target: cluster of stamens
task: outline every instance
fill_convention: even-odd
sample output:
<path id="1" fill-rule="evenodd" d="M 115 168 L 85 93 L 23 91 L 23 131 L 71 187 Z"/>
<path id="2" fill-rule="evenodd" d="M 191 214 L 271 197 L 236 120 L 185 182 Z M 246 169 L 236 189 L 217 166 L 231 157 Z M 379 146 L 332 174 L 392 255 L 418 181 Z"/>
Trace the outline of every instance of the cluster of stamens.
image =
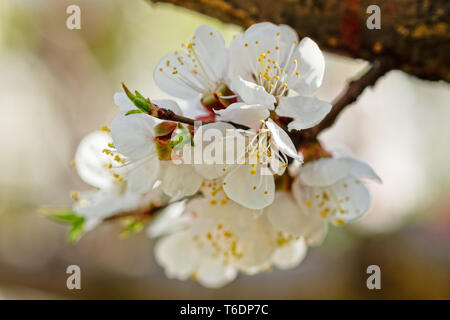
<path id="1" fill-rule="evenodd" d="M 298 77 L 300 76 L 298 69 L 298 63 L 296 59 L 292 59 L 293 52 L 298 43 L 296 40 L 291 47 L 286 61 L 282 62 L 280 60 L 280 49 L 277 44 L 272 50 L 261 51 L 258 56 L 257 63 L 252 63 L 254 80 L 258 84 L 265 88 L 267 92 L 277 97 L 282 96 L 287 94 L 288 86 L 287 80 L 288 76 L 294 74 Z M 255 46 L 259 46 L 259 41 L 255 41 Z M 245 42 L 244 47 L 248 48 L 249 44 Z M 276 36 L 281 36 L 278 32 Z M 288 65 L 293 63 L 293 66 Z"/>

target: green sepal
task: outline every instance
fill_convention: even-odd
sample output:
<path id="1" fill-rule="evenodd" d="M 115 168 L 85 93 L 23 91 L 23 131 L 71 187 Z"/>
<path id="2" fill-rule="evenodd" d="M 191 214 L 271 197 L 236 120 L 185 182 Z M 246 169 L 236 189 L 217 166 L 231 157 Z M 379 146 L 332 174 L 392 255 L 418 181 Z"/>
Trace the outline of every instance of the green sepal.
<path id="1" fill-rule="evenodd" d="M 173 122 L 165 121 L 160 123 L 156 126 L 155 127 L 154 132 L 155 130 L 155 136 L 157 137 L 166 136 L 173 133 L 177 128 L 177 123 Z"/>
<path id="2" fill-rule="evenodd" d="M 125 113 L 125 117 L 126 116 L 133 114 L 143 113 L 143 111 L 138 109 L 134 109 L 132 110 L 131 110 Z"/>
<path id="3" fill-rule="evenodd" d="M 155 140 L 155 149 L 157 153 L 158 157 L 159 160 L 164 161 L 171 160 L 172 158 L 172 151 L 171 140 L 163 140 L 156 137 Z"/>
<path id="4" fill-rule="evenodd" d="M 149 113 L 150 111 L 154 109 L 154 107 L 149 100 L 150 99 L 146 99 L 137 91 L 135 91 L 135 95 L 132 94 L 130 90 L 126 87 L 124 83 L 122 83 L 122 85 L 123 89 L 128 97 L 134 104 L 138 109 L 145 113 Z"/>

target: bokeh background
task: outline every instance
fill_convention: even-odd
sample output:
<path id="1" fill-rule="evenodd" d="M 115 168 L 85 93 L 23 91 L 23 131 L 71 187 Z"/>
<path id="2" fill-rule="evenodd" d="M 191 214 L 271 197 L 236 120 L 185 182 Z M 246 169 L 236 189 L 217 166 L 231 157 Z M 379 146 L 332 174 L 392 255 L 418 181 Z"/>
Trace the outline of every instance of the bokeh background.
<path id="1" fill-rule="evenodd" d="M 152 72 L 158 60 L 188 39 L 197 26 L 207 23 L 219 28 L 228 42 L 241 29 L 201 15 L 168 5 L 152 5 L 142 0 L 119 1 L 1 0 L 0 5 L 0 227 L 0 299 L 91 298 L 173 298 L 177 299 L 218 298 L 256 299 L 387 298 L 450 299 L 450 131 L 449 84 L 421 81 L 396 71 L 390 72 L 342 114 L 335 126 L 320 137 L 327 146 L 348 146 L 358 157 L 370 162 L 385 182 L 381 185 L 370 184 L 373 195 L 372 209 L 359 222 L 340 228 L 333 228 L 323 246 L 311 249 L 303 263 L 295 269 L 251 276 L 242 275 L 234 282 L 221 289 L 205 289 L 193 281 L 168 280 L 153 258 L 153 242 L 143 233 L 121 240 L 117 237 L 121 227 L 115 224 L 106 224 L 85 236 L 76 246 L 65 243 L 66 228 L 43 218 L 36 212 L 41 205 L 71 205 L 70 189 L 87 189 L 70 166 L 77 144 L 84 135 L 109 123 L 117 111 L 113 103 L 113 93 L 120 90 L 121 81 L 151 97 L 165 97 L 153 83 Z M 326 54 L 327 67 L 324 83 L 318 94 L 321 99 L 332 100 L 341 92 L 347 80 L 365 68 L 367 63 Z M 82 274 L 82 290 L 69 291 L 66 287 L 66 267 L 71 264 L 80 265 Z M 382 290 L 366 289 L 366 267 L 372 264 L 380 265 L 382 274 Z M 81 30 L 67 30 L 66 6 L 77 3 L 81 9 Z"/>

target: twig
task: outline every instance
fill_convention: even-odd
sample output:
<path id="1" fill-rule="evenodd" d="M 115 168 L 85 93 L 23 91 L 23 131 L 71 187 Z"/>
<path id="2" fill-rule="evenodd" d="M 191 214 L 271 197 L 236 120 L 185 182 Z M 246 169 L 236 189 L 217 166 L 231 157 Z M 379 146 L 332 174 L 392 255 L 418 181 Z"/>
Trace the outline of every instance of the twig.
<path id="1" fill-rule="evenodd" d="M 163 108 L 160 107 L 158 111 L 158 119 L 173 121 L 179 122 L 191 125 L 193 125 L 196 123 L 203 125 L 201 121 L 182 116 L 175 113 L 171 110 Z M 228 123 L 232 125 L 236 128 L 247 130 L 249 127 L 234 122 L 228 121 L 218 121 L 220 122 L 224 122 Z"/>
<path id="2" fill-rule="evenodd" d="M 190 196 L 186 196 L 173 202 L 166 202 L 159 205 L 152 203 L 148 206 L 144 208 L 140 208 L 135 210 L 124 211 L 117 214 L 104 219 L 104 221 L 114 221 L 118 219 L 129 217 L 134 217 L 143 220 L 146 218 L 149 218 L 157 214 L 161 210 L 176 202 L 193 199 L 201 195 L 202 193 L 198 192 Z"/>
<path id="3" fill-rule="evenodd" d="M 333 107 L 330 112 L 319 124 L 312 128 L 300 131 L 294 131 L 291 136 L 297 148 L 301 147 L 305 143 L 315 141 L 319 133 L 332 126 L 341 112 L 349 105 L 356 101 L 361 94 L 366 88 L 375 84 L 377 80 L 387 72 L 393 68 L 393 62 L 390 58 L 384 57 L 380 57 L 373 62 L 369 70 L 357 80 L 354 80 L 349 83 L 346 89 L 337 99 L 333 104 Z"/>

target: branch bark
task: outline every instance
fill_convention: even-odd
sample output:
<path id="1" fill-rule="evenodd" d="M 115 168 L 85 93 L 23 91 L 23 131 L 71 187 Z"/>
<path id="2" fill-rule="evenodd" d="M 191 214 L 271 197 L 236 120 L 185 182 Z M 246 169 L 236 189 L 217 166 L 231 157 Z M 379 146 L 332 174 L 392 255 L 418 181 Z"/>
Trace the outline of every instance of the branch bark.
<path id="1" fill-rule="evenodd" d="M 170 3 L 200 12 L 228 23 L 232 23 L 246 28 L 255 22 L 268 21 L 278 24 L 287 24 L 294 28 L 301 37 L 306 36 L 311 37 L 324 50 L 346 56 L 372 61 L 381 56 L 389 56 L 393 61 L 393 68 L 398 69 L 422 79 L 450 81 L 450 68 L 448 62 L 448 52 L 450 52 L 450 32 L 449 28 L 450 14 L 450 2 L 446 0 L 392 0 L 386 1 L 374 0 L 213 0 L 151 0 L 155 2 L 163 2 Z M 369 30 L 366 26 L 366 20 L 371 15 L 365 12 L 370 5 L 378 5 L 381 10 L 381 30 Z"/>

